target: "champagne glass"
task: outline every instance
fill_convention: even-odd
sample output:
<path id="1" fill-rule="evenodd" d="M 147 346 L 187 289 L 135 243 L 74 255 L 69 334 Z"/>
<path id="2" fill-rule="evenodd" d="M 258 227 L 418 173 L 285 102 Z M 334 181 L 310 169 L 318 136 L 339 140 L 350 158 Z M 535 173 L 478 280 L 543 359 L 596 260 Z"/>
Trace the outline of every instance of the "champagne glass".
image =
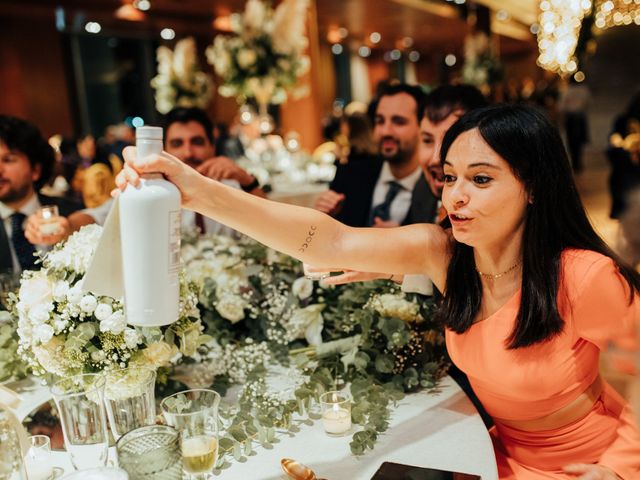
<path id="1" fill-rule="evenodd" d="M 194 389 L 177 393 L 164 399 L 161 403 L 161 408 L 166 422 L 178 430 L 181 436 L 181 445 L 184 471 L 188 474 L 191 480 L 202 480 L 210 478 L 218 456 L 218 407 L 220 400 L 220 395 L 215 391 L 203 389 Z"/>
<path id="2" fill-rule="evenodd" d="M 60 219 L 59 210 L 57 205 L 43 205 L 37 212 L 37 216 L 41 221 L 39 229 L 42 235 L 50 235 L 58 233 L 60 230 Z"/>
<path id="3" fill-rule="evenodd" d="M 105 379 L 103 375 L 97 374 L 82 374 L 61 379 L 52 386 L 51 391 L 57 406 L 62 426 L 66 450 L 70 454 L 72 466 L 77 470 L 106 466 L 108 450 L 108 437 L 104 404 L 104 393 Z"/>

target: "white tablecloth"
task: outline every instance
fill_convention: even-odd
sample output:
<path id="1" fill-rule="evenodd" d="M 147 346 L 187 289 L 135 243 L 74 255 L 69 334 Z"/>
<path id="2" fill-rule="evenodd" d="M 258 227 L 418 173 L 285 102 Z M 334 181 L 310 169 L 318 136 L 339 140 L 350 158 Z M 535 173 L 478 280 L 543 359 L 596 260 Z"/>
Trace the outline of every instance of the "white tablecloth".
<path id="1" fill-rule="evenodd" d="M 300 431 L 292 436 L 278 436 L 279 440 L 271 449 L 257 448 L 254 454 L 241 463 L 235 462 L 222 469 L 216 477 L 225 480 L 275 480 L 283 478 L 280 466 L 281 458 L 292 458 L 311 467 L 319 477 L 331 480 L 369 480 L 383 461 L 394 462 L 476 474 L 480 475 L 483 480 L 497 480 L 497 470 L 491 440 L 479 415 L 466 396 L 452 379 L 446 376 L 437 392 L 422 392 L 406 396 L 393 411 L 389 430 L 379 437 L 374 450 L 359 458 L 351 455 L 349 448 L 350 436 L 334 438 L 326 435 L 319 420 L 312 425 L 302 425 Z M 46 393 L 37 391 L 21 393 L 25 400 L 18 411 L 24 416 L 41 401 L 46 401 Z M 70 472 L 71 468 L 67 454 L 63 452 L 54 452 L 54 464 Z"/>

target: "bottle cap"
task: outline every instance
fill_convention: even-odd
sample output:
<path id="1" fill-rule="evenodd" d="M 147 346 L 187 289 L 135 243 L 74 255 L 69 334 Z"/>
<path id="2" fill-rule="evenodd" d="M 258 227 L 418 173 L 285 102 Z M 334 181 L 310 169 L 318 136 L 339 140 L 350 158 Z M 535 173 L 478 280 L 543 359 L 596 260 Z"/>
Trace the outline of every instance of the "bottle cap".
<path id="1" fill-rule="evenodd" d="M 136 128 L 136 139 L 163 140 L 163 130 L 161 127 L 149 126 L 142 126 Z"/>

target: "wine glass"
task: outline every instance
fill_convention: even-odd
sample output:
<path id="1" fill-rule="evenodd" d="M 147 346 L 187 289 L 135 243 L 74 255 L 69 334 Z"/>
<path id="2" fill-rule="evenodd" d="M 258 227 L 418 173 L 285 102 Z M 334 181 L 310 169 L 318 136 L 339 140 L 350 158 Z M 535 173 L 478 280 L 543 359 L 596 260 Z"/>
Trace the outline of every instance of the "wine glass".
<path id="1" fill-rule="evenodd" d="M 181 446 L 184 470 L 192 480 L 203 480 L 209 478 L 217 460 L 218 454 L 218 407 L 220 400 L 220 395 L 215 391 L 203 389 L 194 389 L 177 393 L 164 399 L 160 405 L 166 422 L 178 430 L 181 436 Z"/>

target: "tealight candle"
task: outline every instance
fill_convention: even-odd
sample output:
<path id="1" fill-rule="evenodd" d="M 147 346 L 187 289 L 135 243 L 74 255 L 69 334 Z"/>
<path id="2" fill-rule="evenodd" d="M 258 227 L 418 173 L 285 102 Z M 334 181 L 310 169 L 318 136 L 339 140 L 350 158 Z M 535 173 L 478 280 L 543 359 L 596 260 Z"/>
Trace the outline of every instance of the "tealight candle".
<path id="1" fill-rule="evenodd" d="M 309 270 L 311 266 L 305 263 L 303 263 L 303 268 L 304 274 L 307 279 L 314 280 L 321 280 L 329 277 L 330 275 L 330 271 L 312 272 Z"/>
<path id="2" fill-rule="evenodd" d="M 341 392 L 333 391 L 323 394 L 320 398 L 322 413 L 322 421 L 326 434 L 337 436 L 345 434 L 351 429 L 351 402 L 350 398 Z"/>

